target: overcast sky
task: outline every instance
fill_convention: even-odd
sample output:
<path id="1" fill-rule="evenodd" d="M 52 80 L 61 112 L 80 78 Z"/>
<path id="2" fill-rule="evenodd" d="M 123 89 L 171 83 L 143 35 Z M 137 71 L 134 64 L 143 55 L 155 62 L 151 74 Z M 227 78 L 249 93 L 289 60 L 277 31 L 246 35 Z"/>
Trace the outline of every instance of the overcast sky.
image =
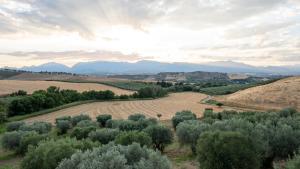
<path id="1" fill-rule="evenodd" d="M 231 60 L 253 65 L 283 65 L 300 64 L 300 0 L 0 0 L 0 66 L 13 66 L 18 67 L 27 65 L 34 65 L 49 62 L 57 62 L 69 65 L 81 62 L 100 60 L 123 61 L 153 60 L 167 62 L 189 62 L 198 63 L 214 61 L 224 61 Z"/>

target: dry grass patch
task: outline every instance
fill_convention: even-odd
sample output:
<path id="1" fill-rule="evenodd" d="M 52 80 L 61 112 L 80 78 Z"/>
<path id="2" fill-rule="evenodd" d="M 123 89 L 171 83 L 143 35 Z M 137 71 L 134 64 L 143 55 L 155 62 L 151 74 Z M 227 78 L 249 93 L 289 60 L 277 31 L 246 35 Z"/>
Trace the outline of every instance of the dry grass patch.
<path id="1" fill-rule="evenodd" d="M 46 89 L 50 86 L 56 86 L 61 88 L 62 89 L 71 89 L 76 90 L 80 92 L 92 90 L 110 90 L 114 92 L 114 93 L 118 95 L 123 94 L 131 94 L 134 92 L 126 90 L 125 90 L 110 86 L 101 84 L 89 83 L 69 83 L 65 82 L 49 81 L 28 81 L 8 80 L 0 80 L 0 95 L 5 95 L 20 90 L 24 90 L 28 92 L 29 94 L 32 93 L 37 90 L 44 90 Z"/>
<path id="2" fill-rule="evenodd" d="M 235 93 L 230 95 L 215 97 L 216 100 L 224 103 L 231 106 L 235 106 L 252 108 L 256 108 L 265 110 L 269 110 L 273 109 L 278 110 L 288 107 L 294 107 L 300 110 L 300 77 L 292 77 L 276 81 L 276 82 L 261 86 L 251 88 L 241 91 Z"/>
<path id="3" fill-rule="evenodd" d="M 184 110 L 190 110 L 194 112 L 198 117 L 201 117 L 205 108 L 212 108 L 216 111 L 222 111 L 223 109 L 213 105 L 208 105 L 201 103 L 201 100 L 205 99 L 208 95 L 198 93 L 187 92 L 183 93 L 178 93 L 170 94 L 170 96 L 158 99 L 152 100 L 123 101 L 97 102 L 73 107 L 51 113 L 43 115 L 25 120 L 29 122 L 36 121 L 41 121 L 54 122 L 55 118 L 63 116 L 73 116 L 81 114 L 87 114 L 94 119 L 101 114 L 111 114 L 114 119 L 126 119 L 130 114 L 140 113 L 144 114 L 148 117 L 152 117 L 156 118 L 158 113 L 162 114 L 161 120 L 168 120 L 172 118 L 176 112 Z"/>

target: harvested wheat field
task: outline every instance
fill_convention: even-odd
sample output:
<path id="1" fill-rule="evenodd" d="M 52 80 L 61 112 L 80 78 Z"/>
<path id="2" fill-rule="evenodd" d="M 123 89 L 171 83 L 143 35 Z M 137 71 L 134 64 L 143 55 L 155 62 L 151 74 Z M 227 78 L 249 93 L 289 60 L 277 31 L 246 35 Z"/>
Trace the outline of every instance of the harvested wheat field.
<path id="1" fill-rule="evenodd" d="M 40 121 L 54 122 L 55 118 L 63 116 L 73 116 L 81 114 L 87 114 L 95 119 L 97 115 L 102 114 L 111 114 L 114 119 L 126 119 L 130 114 L 141 113 L 149 117 L 155 117 L 158 113 L 162 114 L 161 120 L 166 120 L 171 119 L 174 114 L 179 111 L 186 110 L 190 110 L 197 114 L 198 117 L 201 117 L 203 112 L 205 108 L 212 108 L 216 111 L 221 111 L 222 109 L 212 105 L 206 105 L 201 103 L 201 100 L 205 99 L 208 95 L 197 93 L 188 92 L 184 93 L 177 93 L 171 94 L 167 97 L 154 100 L 148 100 L 126 101 L 100 102 L 97 102 L 73 107 L 55 112 L 31 118 L 26 120 L 27 122 Z"/>
<path id="2" fill-rule="evenodd" d="M 230 95 L 217 97 L 215 99 L 224 103 L 230 106 L 235 106 L 251 108 L 255 108 L 265 110 L 278 110 L 283 108 L 292 107 L 296 108 L 300 111 L 300 77 L 292 77 L 280 80 L 273 83 L 261 86 L 250 88 Z"/>
<path id="3" fill-rule="evenodd" d="M 30 94 L 37 90 L 42 90 L 46 89 L 50 86 L 56 86 L 61 88 L 62 89 L 71 89 L 76 90 L 80 92 L 92 90 L 110 90 L 114 92 L 114 93 L 118 95 L 123 94 L 131 94 L 134 92 L 130 91 L 121 89 L 101 84 L 89 83 L 69 83 L 65 82 L 49 81 L 28 81 L 8 80 L 0 80 L 0 95 L 5 95 L 20 90 L 24 90 L 28 92 Z"/>

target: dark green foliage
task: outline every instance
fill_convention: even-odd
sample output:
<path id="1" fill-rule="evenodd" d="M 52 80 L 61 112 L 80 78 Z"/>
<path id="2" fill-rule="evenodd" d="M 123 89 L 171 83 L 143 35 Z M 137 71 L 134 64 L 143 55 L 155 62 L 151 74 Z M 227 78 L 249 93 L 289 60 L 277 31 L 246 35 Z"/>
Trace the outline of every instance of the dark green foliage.
<path id="1" fill-rule="evenodd" d="M 60 120 L 56 121 L 56 127 L 58 128 L 58 132 L 59 134 L 63 134 L 67 133 L 68 130 L 72 128 L 71 122 L 67 120 Z"/>
<path id="2" fill-rule="evenodd" d="M 196 119 L 196 115 L 190 111 L 184 111 L 180 112 L 177 112 L 173 118 L 172 119 L 172 123 L 175 130 L 176 128 L 176 126 L 180 123 L 187 120 L 194 120 Z"/>
<path id="3" fill-rule="evenodd" d="M 10 94 L 10 96 L 14 97 L 15 96 L 26 96 L 27 94 L 27 92 L 23 90 L 18 90 L 18 91 Z"/>
<path id="4" fill-rule="evenodd" d="M 160 150 L 162 153 L 164 150 L 165 146 L 172 143 L 173 139 L 173 135 L 172 131 L 168 128 L 164 126 L 160 125 L 153 125 L 148 127 L 144 130 L 152 139 L 153 147 L 156 149 Z"/>
<path id="5" fill-rule="evenodd" d="M 21 168 L 24 169 L 55 169 L 58 165 L 63 159 L 68 158 L 78 150 L 83 150 L 90 149 L 96 146 L 97 146 L 97 144 L 86 140 L 82 141 L 78 141 L 74 139 L 66 138 L 67 139 L 53 140 L 41 141 L 36 148 L 32 147 L 29 147 L 29 150 L 21 164 Z"/>
<path id="6" fill-rule="evenodd" d="M 85 100 L 110 100 L 115 98 L 115 94 L 111 91 L 107 90 L 108 91 L 89 91 L 81 93 L 76 92 L 78 91 L 72 90 L 61 90 L 57 87 L 51 86 L 46 91 L 44 90 L 35 91 L 32 95 L 19 98 L 11 101 L 8 106 L 8 116 L 22 115 L 40 111 L 46 109 L 52 108 L 66 104 L 78 101 Z"/>
<path id="7" fill-rule="evenodd" d="M 32 124 L 28 124 L 22 125 L 19 129 L 19 130 L 24 131 L 34 131 L 40 134 L 44 134 L 50 132 L 52 128 L 52 124 L 51 123 L 43 122 L 35 122 Z"/>
<path id="8" fill-rule="evenodd" d="M 7 132 L 4 134 L 3 135 L 1 141 L 2 147 L 8 150 L 17 150 L 20 145 L 20 143 L 21 139 L 24 134 L 24 132 L 13 131 L 11 132 Z"/>
<path id="9" fill-rule="evenodd" d="M 56 125 L 58 121 L 63 120 L 71 122 L 71 116 L 61 116 L 63 117 L 59 117 L 55 119 Z"/>
<path id="10" fill-rule="evenodd" d="M 80 114 L 82 115 L 73 116 L 71 120 L 72 125 L 74 126 L 78 125 L 76 124 L 80 122 L 80 121 L 87 120 L 91 120 L 91 118 L 87 115 L 86 115 Z"/>
<path id="11" fill-rule="evenodd" d="M 8 132 L 13 131 L 18 131 L 19 130 L 21 126 L 25 125 L 25 122 L 21 121 L 17 121 L 15 122 L 11 122 L 7 124 L 6 129 Z"/>
<path id="12" fill-rule="evenodd" d="M 105 145 L 87 152 L 78 152 L 68 159 L 62 161 L 57 169 L 81 169 L 85 168 L 92 169 L 133 169 L 131 168 L 140 169 L 172 169 L 169 160 L 164 156 L 159 153 L 141 146 L 136 143 L 128 146 L 116 145 L 112 144 Z"/>
<path id="13" fill-rule="evenodd" d="M 178 125 L 176 130 L 176 134 L 178 137 L 179 142 L 183 145 L 188 145 L 190 146 L 193 153 L 196 154 L 196 146 L 198 138 L 206 131 L 207 131 L 210 129 L 210 125 L 196 120 L 190 120 L 182 122 Z"/>
<path id="14" fill-rule="evenodd" d="M 140 131 L 148 127 L 149 126 L 157 124 L 157 123 L 156 119 L 150 118 L 148 119 L 141 119 L 137 121 L 129 120 L 113 120 L 109 122 L 112 128 L 117 128 L 121 130 L 122 131 L 127 131 L 138 130 Z"/>
<path id="15" fill-rule="evenodd" d="M 27 151 L 29 146 L 33 146 L 36 147 L 40 141 L 45 140 L 47 139 L 47 135 L 42 135 L 35 132 L 30 132 L 30 133 L 23 135 L 20 141 L 19 148 L 18 146 L 17 153 L 20 154 L 25 155 L 25 154 Z"/>
<path id="16" fill-rule="evenodd" d="M 71 133 L 71 137 L 74 137 L 79 140 L 84 139 L 88 137 L 89 133 L 96 130 L 96 127 L 94 126 L 89 126 L 85 127 L 75 127 Z"/>
<path id="17" fill-rule="evenodd" d="M 102 114 L 104 115 L 100 115 L 96 117 L 98 123 L 103 127 L 105 127 L 107 121 L 112 119 L 112 116 L 109 114 Z"/>
<path id="18" fill-rule="evenodd" d="M 160 87 L 152 86 L 154 87 L 147 87 L 139 89 L 137 93 L 133 96 L 135 97 L 142 98 L 153 98 L 162 97 L 167 95 L 167 90 L 164 89 Z"/>
<path id="19" fill-rule="evenodd" d="M 129 115 L 128 120 L 137 121 L 146 119 L 146 116 L 142 114 L 132 114 L 134 115 Z"/>
<path id="20" fill-rule="evenodd" d="M 98 126 L 96 122 L 89 120 L 83 120 L 79 122 L 78 122 L 76 126 L 77 127 L 97 127 Z"/>
<path id="21" fill-rule="evenodd" d="M 105 129 L 101 129 L 94 131 L 90 132 L 88 136 L 92 141 L 97 141 L 103 144 L 107 144 L 112 141 L 115 140 L 116 136 L 121 132 L 117 129 L 111 129 L 103 128 Z"/>
<path id="22" fill-rule="evenodd" d="M 205 123 L 209 125 L 209 131 L 220 131 L 225 132 L 227 131 L 238 132 L 249 139 L 250 142 L 256 146 L 256 149 L 262 162 L 263 168 L 271 168 L 273 163 L 275 159 L 286 159 L 293 155 L 300 147 L 300 117 L 300 113 L 295 111 L 294 109 L 285 109 L 278 113 L 274 112 L 246 112 L 240 113 L 233 111 L 226 111 L 219 113 L 206 112 L 203 119 L 201 119 L 201 123 Z M 181 136 L 184 140 L 188 137 L 188 131 L 181 131 L 181 133 L 177 133 L 180 140 Z M 201 132 L 198 132 L 198 135 L 201 135 Z M 186 144 L 190 144 L 189 142 L 183 143 Z"/>
<path id="23" fill-rule="evenodd" d="M 125 94 L 123 94 L 119 96 L 119 99 L 124 100 L 126 100 L 130 98 L 130 96 Z"/>
<path id="24" fill-rule="evenodd" d="M 145 146 L 150 147 L 152 144 L 152 139 L 148 134 L 144 132 L 133 131 L 129 131 L 127 132 L 123 132 L 116 137 L 115 142 L 118 144 L 125 145 L 129 145 L 135 142 L 135 143 L 139 143 L 141 146 Z"/>
<path id="25" fill-rule="evenodd" d="M 7 121 L 7 113 L 5 112 L 0 111 L 0 124 L 1 124 Z"/>
<path id="26" fill-rule="evenodd" d="M 199 139 L 197 146 L 198 159 L 202 169 L 260 169 L 260 158 L 256 150 L 256 146 L 246 137 L 239 133 L 235 132 L 209 132 L 203 134 Z"/>

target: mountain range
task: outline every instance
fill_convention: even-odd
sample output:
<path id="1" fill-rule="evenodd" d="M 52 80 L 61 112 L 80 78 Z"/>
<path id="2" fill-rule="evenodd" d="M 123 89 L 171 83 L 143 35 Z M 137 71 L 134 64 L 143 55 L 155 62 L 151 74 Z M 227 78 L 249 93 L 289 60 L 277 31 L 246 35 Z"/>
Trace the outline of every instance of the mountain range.
<path id="1" fill-rule="evenodd" d="M 54 72 L 64 72 L 82 74 L 105 75 L 111 75 L 134 74 L 154 74 L 162 72 L 188 72 L 199 71 L 212 72 L 235 73 L 246 73 L 260 75 L 258 74 L 281 75 L 300 75 L 300 65 L 288 66 L 276 66 L 258 67 L 249 65 L 242 63 L 230 61 L 222 61 L 205 63 L 201 64 L 185 63 L 178 62 L 174 63 L 168 63 L 153 61 L 149 61 L 143 60 L 135 63 L 123 62 L 98 61 L 90 62 L 82 62 L 78 63 L 71 67 L 58 63 L 52 62 L 40 65 L 20 68 L 20 70 L 30 71 L 37 72 L 43 71 Z"/>

